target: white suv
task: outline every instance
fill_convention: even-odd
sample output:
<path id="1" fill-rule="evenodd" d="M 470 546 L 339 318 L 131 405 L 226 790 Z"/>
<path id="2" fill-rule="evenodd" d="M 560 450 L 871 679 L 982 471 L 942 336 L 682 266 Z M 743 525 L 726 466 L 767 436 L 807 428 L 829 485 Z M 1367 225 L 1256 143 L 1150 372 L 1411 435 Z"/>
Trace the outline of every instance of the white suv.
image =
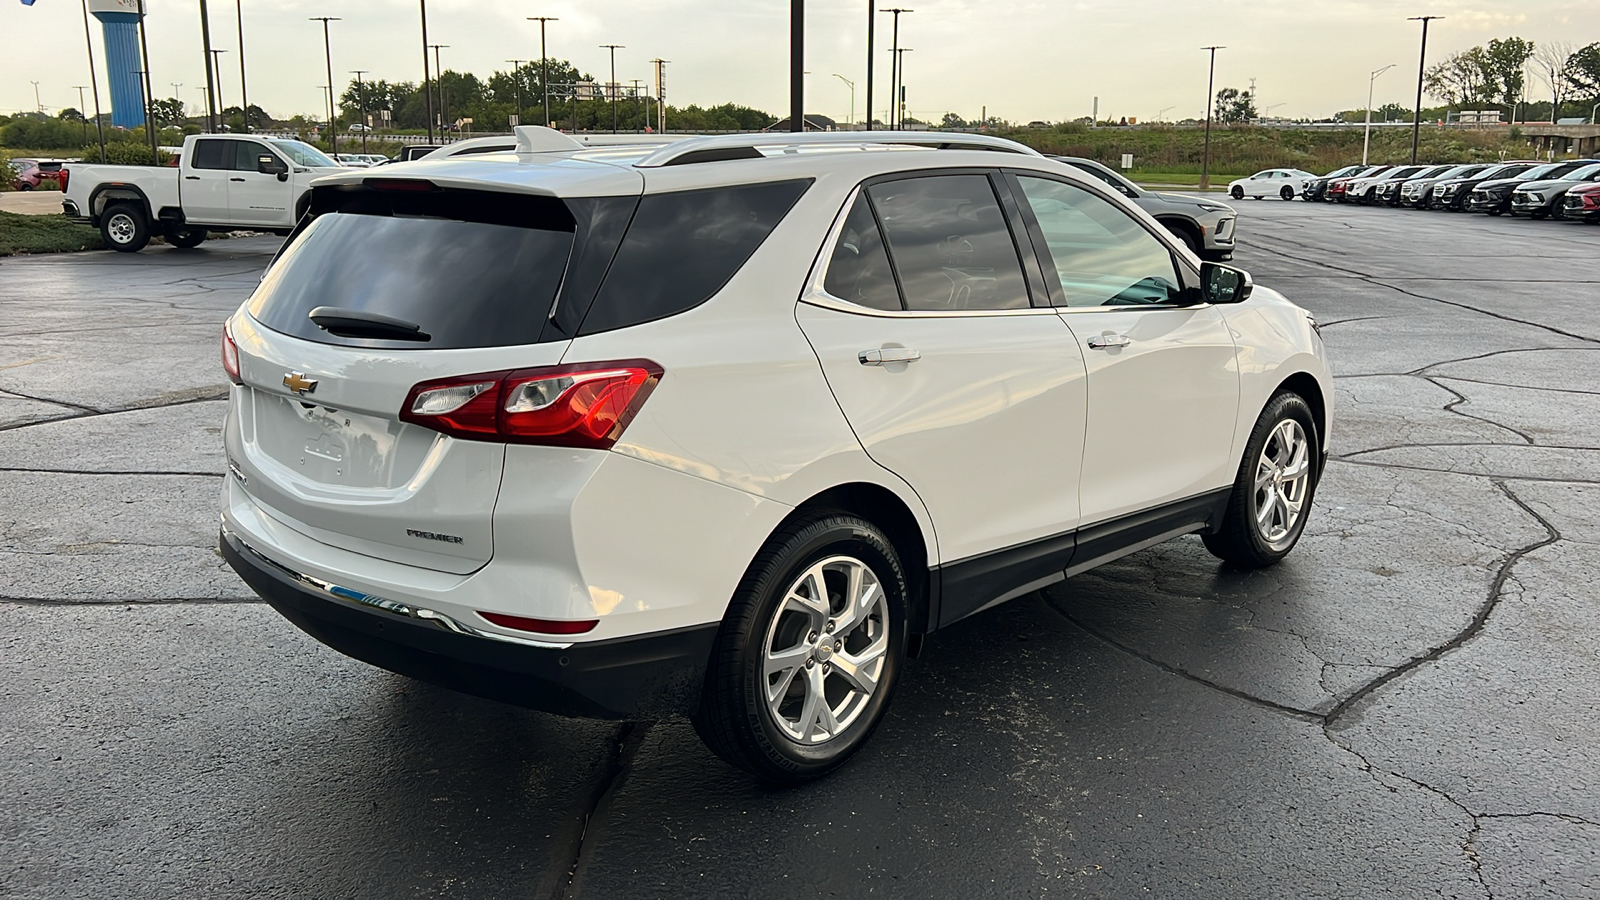
<path id="1" fill-rule="evenodd" d="M 221 551 L 242 577 L 288 619 L 329 646 L 374 665 L 481 696 L 569 715 L 622 718 L 688 714 L 717 754 L 771 781 L 798 781 L 825 773 L 859 747 L 882 717 L 904 662 L 935 629 L 1135 550 L 1197 531 L 1214 554 L 1239 566 L 1269 566 L 1291 550 L 1303 530 L 1327 448 L 1332 392 L 1317 327 L 1308 314 L 1235 269 L 1198 261 L 1154 220 L 1083 172 L 997 138 L 919 133 L 720 136 L 653 147 L 584 149 L 554 131 L 521 128 L 518 151 L 327 176 L 316 183 L 310 212 L 223 334 L 223 361 L 232 379 Z"/>

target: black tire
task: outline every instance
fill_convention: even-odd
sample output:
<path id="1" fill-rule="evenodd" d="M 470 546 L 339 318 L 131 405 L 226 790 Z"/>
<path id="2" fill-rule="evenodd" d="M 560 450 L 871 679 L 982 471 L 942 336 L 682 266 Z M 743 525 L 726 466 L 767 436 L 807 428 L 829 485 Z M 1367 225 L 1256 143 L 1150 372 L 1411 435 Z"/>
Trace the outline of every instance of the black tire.
<path id="1" fill-rule="evenodd" d="M 34 190 L 34 186 L 30 183 L 26 182 L 22 182 L 18 187 L 19 191 L 25 192 Z"/>
<path id="2" fill-rule="evenodd" d="M 206 240 L 208 235 L 207 229 L 169 226 L 164 229 L 163 236 L 167 243 L 175 247 L 183 249 L 191 249 L 198 246 Z"/>
<path id="3" fill-rule="evenodd" d="M 1303 398 L 1291 392 L 1280 392 L 1268 402 L 1251 433 L 1221 525 L 1216 533 L 1202 535 L 1207 550 L 1227 563 L 1246 568 L 1261 568 L 1275 564 L 1290 552 L 1300 538 L 1309 515 L 1320 473 L 1320 449 L 1313 413 Z M 1269 539 L 1258 525 L 1257 514 L 1261 507 L 1256 475 L 1263 463 L 1268 444 L 1286 421 L 1295 423 L 1304 442 L 1305 479 L 1295 517 L 1279 536 Z M 1271 515 L 1274 525 L 1279 516 Z"/>
<path id="4" fill-rule="evenodd" d="M 1235 185 L 1230 190 L 1230 197 L 1235 200 L 1243 200 L 1245 195 L 1243 188 L 1240 186 Z"/>
<path id="5" fill-rule="evenodd" d="M 1181 240 L 1187 248 L 1197 256 L 1203 258 L 1203 249 L 1198 238 L 1187 228 L 1168 226 L 1168 230 Z"/>
<path id="6" fill-rule="evenodd" d="M 753 560 L 732 599 L 713 648 L 700 708 L 691 719 L 704 743 L 722 759 L 771 783 L 796 784 L 819 777 L 845 762 L 866 741 L 886 711 L 904 658 L 907 630 L 907 580 L 894 547 L 879 528 L 855 516 L 838 512 L 820 512 L 797 519 L 774 534 Z M 877 578 L 884 602 L 861 620 L 858 629 L 845 631 L 838 647 L 847 647 L 854 637 L 869 640 L 858 652 L 886 640 L 874 690 L 860 698 L 840 670 L 829 671 L 842 657 L 822 647 L 843 610 L 843 598 L 834 594 L 837 572 L 825 576 L 830 605 L 823 631 L 815 631 L 817 618 L 785 605 L 785 599 L 812 567 L 829 558 L 856 560 Z M 840 732 L 806 743 L 786 729 L 804 726 L 803 697 L 811 693 L 812 678 L 822 679 L 824 704 L 835 715 L 829 692 L 844 686 L 838 709 L 846 711 Z M 776 675 L 785 687 L 774 712 L 765 695 L 772 683 L 763 662 L 774 642 L 808 653 L 807 664 Z M 793 701 L 798 687 L 803 707 L 793 722 L 786 718 L 782 708 Z"/>
<path id="7" fill-rule="evenodd" d="M 122 252 L 137 252 L 145 247 L 150 239 L 150 227 L 144 212 L 138 205 L 130 203 L 119 203 L 108 206 L 102 213 L 100 219 L 100 230 L 104 241 L 109 248 Z"/>
<path id="8" fill-rule="evenodd" d="M 1285 185 L 1280 190 L 1280 196 L 1283 201 L 1292 201 L 1296 195 L 1294 190 L 1291 186 Z"/>
<path id="9" fill-rule="evenodd" d="M 1486 211 L 1489 216 L 1498 217 L 1505 213 L 1505 210 L 1498 208 L 1492 208 Z"/>

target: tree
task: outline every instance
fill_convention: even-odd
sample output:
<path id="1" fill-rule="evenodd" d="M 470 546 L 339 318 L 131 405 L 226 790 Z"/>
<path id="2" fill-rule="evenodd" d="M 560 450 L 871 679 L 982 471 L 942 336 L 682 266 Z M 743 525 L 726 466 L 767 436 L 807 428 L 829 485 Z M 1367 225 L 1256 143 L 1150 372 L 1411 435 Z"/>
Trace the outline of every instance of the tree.
<path id="1" fill-rule="evenodd" d="M 1550 93 L 1552 104 L 1552 120 L 1558 117 L 1561 105 L 1566 99 L 1571 87 L 1565 72 L 1567 60 L 1573 55 L 1573 46 L 1567 42 L 1546 42 L 1536 47 L 1533 58 L 1536 75 Z"/>
<path id="2" fill-rule="evenodd" d="M 1249 91 L 1242 91 L 1229 87 L 1218 91 L 1216 97 L 1215 116 L 1222 124 L 1242 124 L 1251 122 L 1258 117 L 1253 96 Z"/>
<path id="3" fill-rule="evenodd" d="M 1493 39 L 1488 42 L 1484 55 L 1484 68 L 1492 83 L 1499 102 L 1509 107 L 1525 97 L 1525 83 L 1524 68 L 1534 52 L 1535 47 L 1532 42 L 1516 37 L 1510 37 L 1505 39 Z"/>
<path id="4" fill-rule="evenodd" d="M 1564 67 L 1564 73 L 1574 95 L 1590 98 L 1594 102 L 1600 102 L 1600 41 L 1586 46 L 1572 53 L 1568 58 Z"/>
<path id="5" fill-rule="evenodd" d="M 152 100 L 150 107 L 150 117 L 158 126 L 181 125 L 185 119 L 183 102 L 176 98 Z"/>
<path id="6" fill-rule="evenodd" d="M 967 127 L 968 123 L 960 116 L 952 112 L 947 112 L 943 117 L 940 123 L 942 127 L 949 128 L 960 128 Z"/>
<path id="7" fill-rule="evenodd" d="M 1424 87 L 1428 94 L 1453 107 L 1476 105 L 1493 102 L 1498 93 L 1498 85 L 1486 50 L 1479 46 L 1452 55 L 1443 61 L 1427 69 L 1424 75 Z"/>
<path id="8" fill-rule="evenodd" d="M 80 122 L 84 121 L 84 115 L 77 109 L 68 107 L 63 109 L 57 114 L 57 118 L 64 121 Z"/>

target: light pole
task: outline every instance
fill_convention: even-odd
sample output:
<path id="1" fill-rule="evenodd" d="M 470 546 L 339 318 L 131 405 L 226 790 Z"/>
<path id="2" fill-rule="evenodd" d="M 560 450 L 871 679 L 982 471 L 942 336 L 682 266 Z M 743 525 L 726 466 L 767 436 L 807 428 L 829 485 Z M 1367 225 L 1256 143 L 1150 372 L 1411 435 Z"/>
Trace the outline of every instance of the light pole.
<path id="1" fill-rule="evenodd" d="M 855 94 L 855 83 L 837 73 L 833 73 L 834 77 L 838 78 L 848 86 L 850 90 L 850 115 L 847 123 L 854 126 L 854 116 L 855 104 L 854 100 Z"/>
<path id="2" fill-rule="evenodd" d="M 1596 103 L 1591 111 L 1591 125 L 1596 124 L 1596 115 L 1597 111 L 1600 111 L 1600 103 Z M 1555 118 L 1554 114 L 1551 118 Z"/>
<path id="3" fill-rule="evenodd" d="M 248 116 L 249 111 L 245 57 L 245 48 L 242 18 L 242 0 L 236 0 L 236 10 L 239 45 L 239 54 L 242 100 L 241 104 L 243 128 L 245 133 L 250 133 L 251 129 Z"/>
<path id="4" fill-rule="evenodd" d="M 898 84 L 894 100 L 896 113 L 895 122 L 895 127 L 902 130 L 905 128 L 904 121 L 906 109 L 905 96 L 904 60 L 902 55 L 906 52 L 912 52 L 912 48 L 897 48 L 895 55 L 896 59 L 896 79 Z"/>
<path id="5" fill-rule="evenodd" d="M 872 130 L 873 71 L 874 60 L 875 0 L 868 0 L 867 37 L 866 96 L 866 104 L 868 113 L 866 121 L 866 130 Z"/>
<path id="6" fill-rule="evenodd" d="M 76 89 L 80 95 L 80 101 L 79 110 L 82 123 L 82 140 L 87 145 L 87 115 L 85 111 L 85 97 L 84 92 L 89 86 L 77 85 L 72 87 Z"/>
<path id="7" fill-rule="evenodd" d="M 434 142 L 434 112 L 432 88 L 430 84 L 429 73 L 427 22 L 425 0 L 419 0 L 421 16 L 421 29 L 424 69 L 423 85 L 426 101 L 427 126 L 428 142 L 431 146 Z"/>
<path id="8" fill-rule="evenodd" d="M 95 70 L 92 37 L 87 9 L 87 0 L 81 0 L 81 6 L 85 31 L 86 46 L 89 64 L 89 69 L 95 102 L 95 107 L 97 134 L 99 138 L 101 164 L 105 164 L 105 145 L 98 90 L 98 83 Z"/>
<path id="9" fill-rule="evenodd" d="M 199 4 L 203 49 L 203 61 L 205 65 L 207 104 L 207 133 L 215 133 L 218 129 L 220 106 L 216 101 L 216 89 L 214 70 L 214 60 L 209 30 L 209 14 L 206 0 L 199 0 Z"/>
<path id="10" fill-rule="evenodd" d="M 1366 166 L 1368 162 L 1368 153 L 1370 141 L 1370 129 L 1372 117 L 1372 108 L 1375 79 L 1388 70 L 1394 67 L 1393 63 L 1371 72 L 1369 80 L 1369 97 L 1366 109 L 1362 165 Z"/>
<path id="11" fill-rule="evenodd" d="M 625 49 L 624 45 L 607 44 L 598 46 L 610 50 L 610 78 L 607 88 L 610 97 L 613 122 L 612 134 L 618 133 L 618 120 L 616 100 L 617 87 L 615 73 L 615 49 Z"/>
<path id="12" fill-rule="evenodd" d="M 548 84 L 548 68 L 546 50 L 546 23 L 560 20 L 556 17 L 539 16 L 541 17 L 527 17 L 529 21 L 538 21 L 540 25 L 541 65 L 541 85 L 543 97 L 544 118 L 543 125 L 550 127 L 550 108 Z"/>
<path id="13" fill-rule="evenodd" d="M 1213 98 L 1215 59 L 1216 51 L 1225 46 L 1208 46 L 1200 49 L 1209 51 L 1210 59 L 1206 105 L 1205 131 L 1202 170 L 1198 187 L 1202 190 L 1208 189 L 1210 185 L 1209 178 L 1209 153 L 1213 112 Z"/>
<path id="14" fill-rule="evenodd" d="M 1158 113 L 1157 120 L 1161 122 L 1165 121 L 1164 117 L 1166 112 L 1176 107 L 1172 106 L 1168 106 L 1170 107 L 1162 108 Z"/>
<path id="15" fill-rule="evenodd" d="M 1421 21 L 1422 25 L 1421 40 L 1421 48 L 1419 56 L 1419 68 L 1416 97 L 1416 103 L 1413 120 L 1413 137 L 1411 163 L 1416 164 L 1420 134 L 1421 103 L 1425 70 L 1427 33 L 1429 21 L 1444 18 L 1440 16 L 1409 17 L 1408 21 Z"/>
<path id="16" fill-rule="evenodd" d="M 882 11 L 893 15 L 893 23 L 891 53 L 891 99 L 888 127 L 892 130 L 896 128 L 894 112 L 898 107 L 899 86 L 898 65 L 901 56 L 898 52 L 898 19 L 902 13 L 909 13 L 915 11 L 908 8 L 890 8 Z M 871 119 L 872 112 L 869 99 L 868 119 Z"/>
<path id="17" fill-rule="evenodd" d="M 36 112 L 43 114 L 42 102 L 40 99 L 39 88 L 40 82 L 36 80 L 31 81 L 35 89 L 36 99 Z"/>
<path id="18" fill-rule="evenodd" d="M 665 66 L 669 61 L 661 58 L 657 58 L 650 61 L 655 67 L 656 77 L 655 82 L 657 105 L 657 132 L 665 133 Z"/>
<path id="19" fill-rule="evenodd" d="M 337 154 L 337 124 L 335 120 L 336 113 L 334 85 L 332 81 L 331 58 L 331 40 L 329 26 L 330 21 L 340 21 L 339 17 L 308 17 L 312 21 L 321 21 L 323 25 L 325 44 L 325 56 L 328 90 L 328 127 L 330 147 L 330 154 Z"/>
<path id="20" fill-rule="evenodd" d="M 804 18 L 804 0 L 790 0 L 790 116 L 790 132 L 801 134 L 804 130 Z"/>
<path id="21" fill-rule="evenodd" d="M 219 129 L 226 126 L 223 97 L 220 79 L 220 64 L 219 55 L 227 51 L 220 49 L 213 49 L 209 51 L 213 69 L 216 74 L 215 82 L 216 92 L 217 112 L 219 125 Z"/>
<path id="22" fill-rule="evenodd" d="M 435 81 L 438 93 L 438 99 L 440 142 L 444 143 L 447 130 L 446 96 L 443 81 L 443 72 L 441 59 L 439 51 L 451 45 L 433 44 L 429 45 L 434 51 L 435 73 Z"/>
<path id="23" fill-rule="evenodd" d="M 516 59 L 509 59 L 504 61 L 513 64 L 513 77 L 515 84 L 517 113 L 514 126 L 522 124 L 522 117 L 523 109 L 521 89 L 521 66 L 528 60 Z"/>
<path id="24" fill-rule="evenodd" d="M 357 75 L 357 92 L 360 120 L 362 127 L 361 137 L 363 154 L 367 153 L 368 127 L 366 116 L 366 106 L 362 75 L 371 70 L 351 70 L 351 73 Z"/>

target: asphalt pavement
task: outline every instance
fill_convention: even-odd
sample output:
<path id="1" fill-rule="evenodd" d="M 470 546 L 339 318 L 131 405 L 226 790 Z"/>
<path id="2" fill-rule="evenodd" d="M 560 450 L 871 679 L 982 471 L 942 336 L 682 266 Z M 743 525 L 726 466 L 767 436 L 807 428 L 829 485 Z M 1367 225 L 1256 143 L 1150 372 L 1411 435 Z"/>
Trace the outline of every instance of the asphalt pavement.
<path id="1" fill-rule="evenodd" d="M 1222 568 L 1193 537 L 1177 540 L 989 611 L 937 634 L 906 674 L 885 724 L 852 763 L 817 785 L 774 792 L 714 759 L 681 721 L 625 725 L 559 719 L 454 694 L 356 663 L 314 643 L 254 598 L 214 554 L 225 384 L 218 360 L 219 323 L 250 291 L 278 243 L 263 236 L 121 255 L 109 251 L 0 261 L 0 667 L 0 898 L 333 897 L 739 897 L 1600 898 L 1600 255 L 1600 227 L 1274 201 L 1242 201 L 1238 263 L 1319 318 L 1339 380 L 1333 453 L 1301 546 L 1277 568 L 1246 574 Z"/>

